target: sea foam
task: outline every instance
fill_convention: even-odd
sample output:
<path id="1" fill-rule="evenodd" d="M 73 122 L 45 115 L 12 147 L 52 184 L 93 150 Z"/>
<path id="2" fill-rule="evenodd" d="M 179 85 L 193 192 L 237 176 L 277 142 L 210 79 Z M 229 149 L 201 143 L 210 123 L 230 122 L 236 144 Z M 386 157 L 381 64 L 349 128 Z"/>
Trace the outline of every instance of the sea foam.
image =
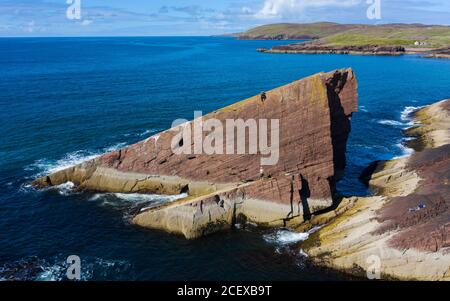
<path id="1" fill-rule="evenodd" d="M 307 240 L 309 237 L 309 233 L 305 232 L 296 232 L 285 229 L 279 229 L 274 232 L 269 234 L 264 235 L 263 238 L 266 242 L 277 245 L 286 245 L 293 244 L 298 242 Z"/>
<path id="2" fill-rule="evenodd" d="M 56 186 L 55 187 L 61 195 L 62 195 L 66 196 L 71 194 L 72 193 L 75 186 L 75 184 L 74 183 L 69 181 L 69 182 L 64 183 Z"/>
<path id="3" fill-rule="evenodd" d="M 53 257 L 45 258 L 30 257 L 7 263 L 0 266 L 0 281 L 63 281 L 68 280 L 66 274 L 68 267 L 65 255 L 60 254 Z M 132 265 L 126 261 L 106 259 L 97 257 L 90 257 L 82 256 L 81 280 L 120 280 L 121 274 L 128 272 L 132 269 Z"/>
<path id="4" fill-rule="evenodd" d="M 404 126 L 409 125 L 402 122 L 393 120 L 380 120 L 376 122 L 380 123 L 379 124 L 395 126 Z"/>
<path id="5" fill-rule="evenodd" d="M 414 151 L 413 149 L 406 146 L 401 142 L 395 145 L 401 150 L 402 154 L 402 155 L 393 158 L 396 159 L 410 156 Z"/>
<path id="6" fill-rule="evenodd" d="M 125 193 L 97 193 L 88 200 L 93 201 L 97 201 L 104 206 L 115 207 L 123 209 L 127 208 L 129 209 L 138 208 L 140 212 L 144 211 L 158 205 L 163 203 L 170 202 L 187 197 L 189 195 L 186 193 L 175 195 L 161 195 L 155 194 Z"/>
<path id="7" fill-rule="evenodd" d="M 56 160 L 40 159 L 29 165 L 24 170 L 31 171 L 35 171 L 38 173 L 34 175 L 33 174 L 33 178 L 42 176 L 60 171 L 90 160 L 94 159 L 100 156 L 105 153 L 111 152 L 117 150 L 126 146 L 126 143 L 118 143 L 98 151 L 94 151 L 80 150 L 69 153 L 64 156 L 60 159 Z"/>
<path id="8" fill-rule="evenodd" d="M 401 120 L 406 121 L 412 122 L 412 118 L 411 114 L 417 110 L 423 107 L 421 106 L 406 106 L 402 112 L 401 113 Z"/>

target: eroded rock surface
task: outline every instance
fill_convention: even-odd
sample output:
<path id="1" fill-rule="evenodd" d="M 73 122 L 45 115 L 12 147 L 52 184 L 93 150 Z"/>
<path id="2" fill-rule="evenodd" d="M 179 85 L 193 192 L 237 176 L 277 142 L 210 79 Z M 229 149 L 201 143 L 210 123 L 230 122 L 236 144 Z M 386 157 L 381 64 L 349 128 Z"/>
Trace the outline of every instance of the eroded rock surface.
<path id="1" fill-rule="evenodd" d="M 377 163 L 369 169 L 374 173 L 365 176 L 371 186 L 377 188 L 377 195 L 370 197 L 358 197 L 344 200 L 336 210 L 323 216 L 313 217 L 313 222 L 323 224 L 323 220 L 328 223 L 317 233 L 316 242 L 307 252 L 316 260 L 330 267 L 351 272 L 356 265 L 366 271 L 374 268 L 374 263 L 379 262 L 378 270 L 383 280 L 389 277 L 411 280 L 450 280 L 450 114 L 450 100 L 444 100 L 417 111 L 414 116 L 420 125 L 407 130 L 407 134 L 417 139 L 409 144 L 417 151 L 410 156 Z"/>
<path id="2" fill-rule="evenodd" d="M 291 222 L 300 223 L 312 213 L 331 206 L 338 173 L 345 165 L 345 154 L 352 113 L 357 111 L 357 84 L 355 76 L 350 68 L 327 73 L 320 73 L 265 93 L 265 99 L 258 95 L 203 116 L 203 122 L 213 118 L 221 121 L 230 120 L 279 120 L 279 159 L 276 164 L 261 166 L 261 158 L 268 157 L 259 152 L 255 154 L 205 154 L 173 154 L 172 145 L 179 130 L 173 129 L 162 132 L 136 144 L 73 167 L 36 180 L 33 185 L 40 187 L 60 184 L 71 181 L 81 189 L 113 192 L 174 194 L 189 193 L 188 198 L 142 212 L 133 219 L 135 223 L 145 227 L 156 228 L 183 234 L 188 238 L 194 238 L 231 226 L 239 216 L 258 223 L 270 225 L 283 225 Z M 225 146 L 237 150 L 237 136 Z M 247 151 L 255 142 L 247 136 L 246 143 Z M 197 119 L 188 123 L 194 129 Z M 185 142 L 181 139 L 178 143 L 181 147 Z M 195 140 L 192 133 L 191 141 Z"/>

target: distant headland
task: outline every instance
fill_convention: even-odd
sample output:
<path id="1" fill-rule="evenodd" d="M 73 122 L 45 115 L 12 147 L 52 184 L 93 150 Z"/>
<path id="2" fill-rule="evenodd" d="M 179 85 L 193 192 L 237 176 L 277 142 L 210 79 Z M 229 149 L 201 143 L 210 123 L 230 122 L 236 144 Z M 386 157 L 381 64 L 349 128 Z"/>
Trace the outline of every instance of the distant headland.
<path id="1" fill-rule="evenodd" d="M 299 24 L 289 23 L 271 24 L 260 26 L 241 33 L 233 34 L 237 39 L 246 40 L 309 40 L 305 42 L 273 47 L 272 49 L 257 49 L 261 52 L 274 53 L 328 54 L 357 54 L 382 55 L 422 54 L 427 57 L 444 58 L 450 58 L 450 26 L 438 25 L 408 24 L 388 24 L 378 25 L 356 24 L 341 24 L 329 22 Z"/>

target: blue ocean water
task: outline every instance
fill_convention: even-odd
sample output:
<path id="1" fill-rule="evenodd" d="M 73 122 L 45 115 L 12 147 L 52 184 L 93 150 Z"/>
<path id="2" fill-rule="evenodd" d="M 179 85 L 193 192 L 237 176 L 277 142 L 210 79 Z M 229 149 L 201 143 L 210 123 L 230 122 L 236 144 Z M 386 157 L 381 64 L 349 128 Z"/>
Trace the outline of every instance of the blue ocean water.
<path id="1" fill-rule="evenodd" d="M 231 38 L 207 37 L 141 37 L 137 38 L 40 38 L 0 39 L 0 279 L 19 279 L 62 280 L 65 276 L 65 259 L 72 254 L 80 256 L 82 263 L 82 278 L 88 280 L 311 280 L 346 279 L 342 274 L 313 267 L 295 245 L 301 238 L 288 232 L 257 229 L 235 230 L 192 241 L 157 231 L 145 230 L 131 226 L 127 220 L 137 203 L 163 201 L 164 197 L 82 193 L 74 193 L 68 186 L 36 192 L 28 183 L 37 176 L 143 139 L 170 126 L 173 120 L 179 118 L 193 119 L 193 110 L 209 112 L 247 97 L 321 71 L 352 67 L 356 72 L 359 83 L 360 112 L 354 115 L 348 148 L 346 176 L 338 185 L 342 194 L 363 196 L 369 192 L 358 180 L 359 174 L 371 161 L 405 155 L 409 151 L 402 144 L 402 129 L 411 125 L 406 113 L 417 107 L 450 97 L 450 60 L 425 59 L 416 56 L 384 57 L 328 55 L 274 55 L 258 53 L 254 49 L 286 43 L 278 41 L 237 41 Z"/>

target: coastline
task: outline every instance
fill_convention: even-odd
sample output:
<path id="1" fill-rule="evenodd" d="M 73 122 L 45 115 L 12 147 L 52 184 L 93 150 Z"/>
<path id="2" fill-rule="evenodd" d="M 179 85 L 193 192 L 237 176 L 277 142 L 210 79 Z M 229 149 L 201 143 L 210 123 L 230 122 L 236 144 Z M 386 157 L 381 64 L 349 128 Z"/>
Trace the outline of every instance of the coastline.
<path id="1" fill-rule="evenodd" d="M 384 56 L 419 55 L 424 58 L 429 58 L 450 59 L 450 50 L 447 48 L 409 48 L 401 46 L 382 46 L 374 45 L 354 46 L 350 45 L 344 46 L 337 46 L 329 45 L 313 44 L 310 42 L 305 43 L 293 44 L 275 46 L 271 49 L 261 48 L 256 49 L 256 52 L 272 54 L 329 54 L 352 55 Z"/>
<path id="2" fill-rule="evenodd" d="M 418 280 L 450 280 L 450 237 L 448 195 L 450 189 L 448 179 L 448 153 L 450 138 L 450 100 L 445 100 L 420 109 L 414 113 L 415 120 L 421 124 L 404 131 L 407 136 L 418 137 L 415 143 L 410 144 L 417 151 L 410 156 L 378 163 L 368 183 L 376 192 L 375 196 L 345 198 L 335 210 L 313 218 L 309 225 L 324 225 L 303 247 L 316 263 L 352 274 L 357 274 L 370 269 L 373 263 L 373 256 L 379 259 L 381 279 Z M 424 202 L 422 209 L 420 203 Z M 417 208 L 411 207 L 419 204 Z"/>
<path id="3" fill-rule="evenodd" d="M 273 54 L 329 54 L 352 55 L 362 55 L 385 56 L 400 56 L 406 54 L 404 47 L 390 46 L 386 47 L 370 46 L 346 46 L 342 47 L 322 46 L 309 46 L 297 44 L 292 45 L 280 46 L 276 46 L 271 49 L 267 49 L 261 48 L 257 49 L 257 52 Z"/>

